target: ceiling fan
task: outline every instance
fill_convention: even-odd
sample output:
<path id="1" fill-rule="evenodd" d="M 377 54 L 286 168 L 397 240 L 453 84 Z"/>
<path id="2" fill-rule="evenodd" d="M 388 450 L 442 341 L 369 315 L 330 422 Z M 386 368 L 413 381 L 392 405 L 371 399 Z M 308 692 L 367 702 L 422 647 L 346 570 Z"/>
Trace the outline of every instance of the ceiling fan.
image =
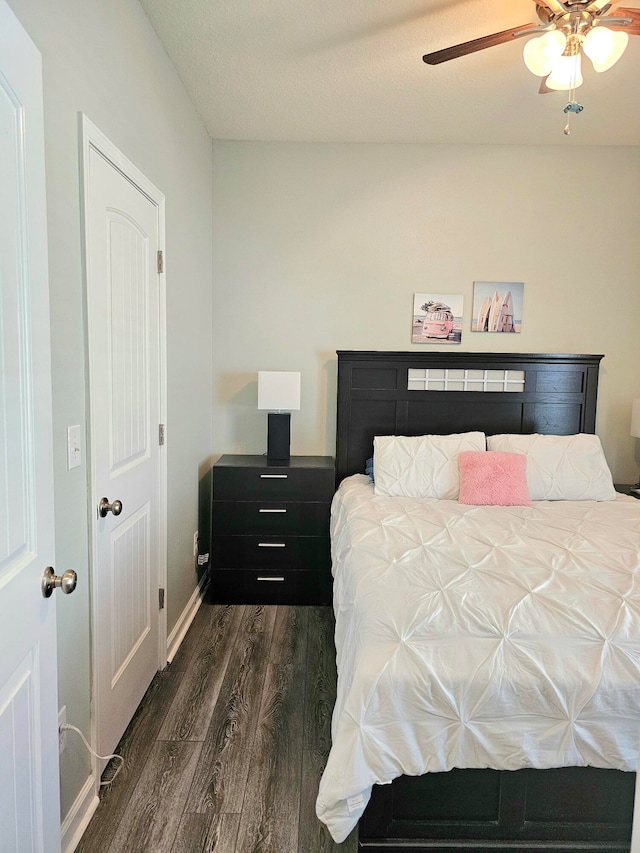
<path id="1" fill-rule="evenodd" d="M 590 58 L 596 71 L 606 71 L 618 60 L 626 48 L 629 34 L 640 35 L 640 9 L 621 7 L 606 0 L 534 0 L 539 24 L 525 24 L 424 55 L 422 60 L 431 66 L 507 42 L 514 38 L 536 36 L 525 44 L 524 59 L 527 66 L 533 73 L 544 78 L 540 89 L 542 93 L 555 90 L 572 91 L 582 84 L 581 61 L 582 52 Z M 583 107 L 577 105 L 564 111 L 578 112 Z"/>

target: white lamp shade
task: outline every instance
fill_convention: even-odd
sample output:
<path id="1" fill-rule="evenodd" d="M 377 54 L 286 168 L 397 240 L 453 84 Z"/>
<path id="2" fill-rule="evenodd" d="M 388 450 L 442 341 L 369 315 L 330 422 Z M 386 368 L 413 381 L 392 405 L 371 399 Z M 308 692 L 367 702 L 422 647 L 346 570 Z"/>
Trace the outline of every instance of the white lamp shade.
<path id="1" fill-rule="evenodd" d="M 273 411 L 291 411 L 300 409 L 300 372 L 274 371 L 259 371 L 258 376 L 258 409 L 267 409 Z"/>
<path id="2" fill-rule="evenodd" d="M 634 399 L 632 406 L 632 411 L 630 435 L 634 437 L 640 438 L 640 399 Z"/>
<path id="3" fill-rule="evenodd" d="M 528 41 L 524 46 L 523 57 L 527 68 L 534 74 L 538 76 L 547 76 L 552 70 L 557 60 L 564 52 L 566 45 L 566 36 L 560 30 L 551 30 L 543 35 Z"/>
<path id="4" fill-rule="evenodd" d="M 602 72 L 611 68 L 620 58 L 626 49 L 629 38 L 628 33 L 621 31 L 613 31 L 603 26 L 597 26 L 590 30 L 584 39 L 583 48 L 585 54 L 591 59 L 594 69 L 598 72 Z"/>
<path id="5" fill-rule="evenodd" d="M 583 82 L 581 71 L 581 58 L 580 53 L 568 56 L 563 55 L 556 59 L 552 72 L 546 79 L 546 85 L 549 89 L 564 91 L 579 87 Z"/>

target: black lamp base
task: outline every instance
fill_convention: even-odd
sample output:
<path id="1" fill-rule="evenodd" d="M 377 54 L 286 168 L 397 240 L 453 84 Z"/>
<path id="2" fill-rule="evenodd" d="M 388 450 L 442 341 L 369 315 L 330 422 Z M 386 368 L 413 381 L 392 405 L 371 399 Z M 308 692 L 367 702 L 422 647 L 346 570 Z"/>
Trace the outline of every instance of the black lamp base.
<path id="1" fill-rule="evenodd" d="M 273 413 L 269 412 L 268 417 L 267 458 L 271 461 L 285 461 L 290 459 L 290 413 Z"/>

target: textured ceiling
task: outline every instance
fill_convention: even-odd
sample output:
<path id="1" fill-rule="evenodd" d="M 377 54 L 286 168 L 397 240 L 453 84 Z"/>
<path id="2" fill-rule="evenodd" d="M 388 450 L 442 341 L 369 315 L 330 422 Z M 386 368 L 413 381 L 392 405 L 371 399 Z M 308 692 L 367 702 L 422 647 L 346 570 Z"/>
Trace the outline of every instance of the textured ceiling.
<path id="1" fill-rule="evenodd" d="M 213 139 L 362 142 L 640 145 L 640 37 L 631 37 L 626 53 L 614 68 L 602 74 L 583 68 L 585 80 L 577 95 L 585 110 L 571 119 L 571 137 L 564 136 L 566 92 L 538 95 L 539 80 L 525 68 L 522 58 L 523 39 L 431 67 L 422 62 L 422 54 L 524 23 L 536 22 L 534 0 L 318 0 L 140 0 Z M 639 0 L 623 0 L 626 7 L 640 6 Z"/>

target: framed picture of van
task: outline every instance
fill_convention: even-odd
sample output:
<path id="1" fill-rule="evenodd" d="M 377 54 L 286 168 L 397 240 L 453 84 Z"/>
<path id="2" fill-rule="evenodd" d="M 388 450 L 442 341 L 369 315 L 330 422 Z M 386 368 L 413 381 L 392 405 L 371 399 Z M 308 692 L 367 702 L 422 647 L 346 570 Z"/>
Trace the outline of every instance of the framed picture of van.
<path id="1" fill-rule="evenodd" d="M 463 294 L 435 293 L 415 293 L 413 306 L 412 343 L 425 344 L 460 344 L 462 333 L 463 309 Z"/>
<path id="2" fill-rule="evenodd" d="M 474 292 L 471 330 L 478 332 L 517 333 L 521 332 L 524 283 L 518 282 L 489 282 L 475 281 L 474 286 Z"/>

